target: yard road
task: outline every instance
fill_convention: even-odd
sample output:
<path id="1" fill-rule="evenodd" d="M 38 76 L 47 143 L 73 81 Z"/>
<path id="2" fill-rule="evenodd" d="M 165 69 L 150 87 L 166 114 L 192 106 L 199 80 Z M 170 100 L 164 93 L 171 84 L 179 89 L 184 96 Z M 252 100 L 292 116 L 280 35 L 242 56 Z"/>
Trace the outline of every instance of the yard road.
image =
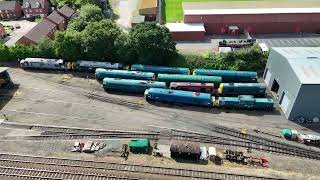
<path id="1" fill-rule="evenodd" d="M 121 29 L 126 30 L 129 28 L 131 28 L 131 19 L 134 12 L 138 8 L 139 0 L 120 0 L 119 5 L 119 19 L 117 20 L 117 24 L 119 25 Z"/>

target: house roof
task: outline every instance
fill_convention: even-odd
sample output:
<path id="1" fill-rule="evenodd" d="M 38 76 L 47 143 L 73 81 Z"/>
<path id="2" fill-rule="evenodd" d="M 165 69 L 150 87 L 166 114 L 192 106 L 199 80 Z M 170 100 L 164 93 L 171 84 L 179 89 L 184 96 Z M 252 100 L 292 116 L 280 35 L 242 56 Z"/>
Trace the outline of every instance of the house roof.
<path id="1" fill-rule="evenodd" d="M 42 21 L 37 25 L 33 28 L 25 35 L 23 36 L 31 40 L 36 43 L 38 43 L 42 38 L 47 37 L 47 36 L 56 26 L 56 24 L 55 24 L 50 21 L 45 19 L 45 20 Z"/>
<path id="2" fill-rule="evenodd" d="M 203 24 L 193 23 L 167 23 L 165 26 L 168 28 L 170 32 L 200 32 L 198 31 L 202 32 L 205 32 L 205 29 Z"/>
<path id="3" fill-rule="evenodd" d="M 44 8 L 44 4 L 46 0 L 23 0 L 22 8 L 39 8 L 38 5 L 43 8 Z"/>
<path id="4" fill-rule="evenodd" d="M 140 0 L 139 10 L 139 14 L 141 15 L 156 14 L 157 12 L 158 1 L 156 0 Z"/>
<path id="5" fill-rule="evenodd" d="M 14 10 L 15 9 L 16 1 L 0 1 L 0 10 Z"/>
<path id="6" fill-rule="evenodd" d="M 76 11 L 66 5 L 65 5 L 58 10 L 59 12 L 60 13 L 65 16 L 69 18 L 72 17 L 72 16 L 75 12 Z"/>
<path id="7" fill-rule="evenodd" d="M 276 47 L 271 49 L 287 60 L 293 70 L 301 82 L 301 84 L 320 84 L 320 47 Z"/>
<path id="8" fill-rule="evenodd" d="M 63 22 L 65 20 L 64 17 L 63 18 L 60 14 L 59 15 L 57 11 L 54 11 L 46 18 L 53 22 L 57 24 L 59 24 Z"/>

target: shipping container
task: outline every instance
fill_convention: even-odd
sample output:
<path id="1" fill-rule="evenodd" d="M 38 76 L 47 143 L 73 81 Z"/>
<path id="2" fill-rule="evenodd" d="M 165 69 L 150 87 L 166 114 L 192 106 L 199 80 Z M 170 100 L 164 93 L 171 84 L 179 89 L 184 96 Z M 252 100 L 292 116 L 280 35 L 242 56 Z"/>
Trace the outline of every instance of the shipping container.
<path id="1" fill-rule="evenodd" d="M 105 78 L 116 78 L 127 79 L 146 80 L 154 80 L 155 78 L 154 73 L 143 72 L 137 71 L 117 70 L 111 70 L 107 69 L 97 68 L 95 72 L 96 79 L 101 81 Z"/>
<path id="2" fill-rule="evenodd" d="M 97 68 L 112 69 L 119 69 L 123 68 L 123 65 L 119 63 L 102 62 L 96 61 L 92 61 L 78 60 L 80 61 L 73 62 L 69 64 L 68 63 L 69 67 L 71 64 L 71 68 L 75 71 L 79 71 L 94 72 Z"/>
<path id="3" fill-rule="evenodd" d="M 189 75 L 173 74 L 175 75 L 169 74 L 159 74 L 157 80 L 163 82 L 169 83 L 174 82 L 190 82 L 207 83 L 213 83 L 215 86 L 215 88 L 218 88 L 222 80 L 220 76 L 195 76 Z"/>
<path id="4" fill-rule="evenodd" d="M 218 92 L 221 95 L 252 95 L 261 96 L 265 95 L 266 87 L 266 85 L 262 83 L 221 83 L 219 87 Z"/>
<path id="5" fill-rule="evenodd" d="M 131 140 L 129 143 L 130 152 L 134 153 L 135 154 L 148 154 L 150 149 L 150 140 L 146 139 L 139 139 L 135 140 Z"/>
<path id="6" fill-rule="evenodd" d="M 158 66 L 144 65 L 138 64 L 134 64 L 131 66 L 131 70 L 135 71 L 150 72 L 156 73 L 173 74 L 190 74 L 190 70 L 188 68 L 178 67 L 174 67 Z"/>
<path id="7" fill-rule="evenodd" d="M 146 89 L 148 89 L 152 87 L 155 88 L 166 88 L 166 84 L 165 82 L 161 82 L 153 81 L 125 79 L 111 78 L 104 78 L 103 81 L 103 86 L 105 90 L 110 90 L 126 92 L 135 93 L 144 93 Z"/>
<path id="8" fill-rule="evenodd" d="M 222 82 L 230 82 L 237 83 L 235 82 L 248 83 L 253 83 L 257 82 L 257 72 L 249 71 L 240 71 L 222 70 L 218 70 L 200 69 L 196 69 L 193 71 L 193 75 L 212 76 L 221 76 L 222 80 Z"/>
<path id="9" fill-rule="evenodd" d="M 146 100 L 153 101 L 167 102 L 171 103 L 186 104 L 199 106 L 203 106 L 212 107 L 213 105 L 212 98 L 211 100 L 211 95 L 208 93 L 192 92 L 188 91 L 174 90 L 158 88 L 150 88 L 145 91 L 145 96 Z"/>
<path id="10" fill-rule="evenodd" d="M 199 83 L 181 82 L 172 82 L 169 87 L 170 89 L 177 90 L 191 91 L 198 92 L 208 93 L 213 94 L 215 93 L 214 84 L 212 83 Z"/>

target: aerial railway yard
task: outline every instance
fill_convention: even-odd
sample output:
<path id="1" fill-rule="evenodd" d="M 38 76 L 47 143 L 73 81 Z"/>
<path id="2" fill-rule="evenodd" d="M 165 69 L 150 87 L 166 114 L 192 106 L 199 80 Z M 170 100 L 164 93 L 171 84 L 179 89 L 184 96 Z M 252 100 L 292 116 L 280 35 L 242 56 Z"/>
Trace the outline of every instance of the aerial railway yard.
<path id="1" fill-rule="evenodd" d="M 150 138 L 164 144 L 168 143 L 172 140 L 179 140 L 192 141 L 212 145 L 226 149 L 228 148 L 243 149 L 251 148 L 253 152 L 270 158 L 271 169 L 291 171 L 282 167 L 288 164 L 288 169 L 292 163 L 300 163 L 295 170 L 303 169 L 303 163 L 313 163 L 314 167 L 318 166 L 319 153 L 316 148 L 308 147 L 265 135 L 256 135 L 250 132 L 244 137 L 240 130 L 242 128 L 253 129 L 259 126 L 264 126 L 266 131 L 276 134 L 282 128 L 287 127 L 304 130 L 301 126 L 285 120 L 278 112 L 264 112 L 248 111 L 243 114 L 236 111 L 217 110 L 205 108 L 157 103 L 153 104 L 146 103 L 141 96 L 135 96 L 123 94 L 106 94 L 100 84 L 91 79 L 83 79 L 63 72 L 51 73 L 31 72 L 13 68 L 10 73 L 14 82 L 19 85 L 13 96 L 1 97 L 1 100 L 8 99 L 7 103 L 1 111 L 9 119 L 0 124 L 1 140 L 2 145 L 1 152 L 9 152 L 36 156 L 40 154 L 44 156 L 53 156 L 57 158 L 68 159 L 97 160 L 101 160 L 93 154 L 88 156 L 69 154 L 64 151 L 76 141 L 94 139 L 101 141 L 112 139 L 126 141 L 133 138 Z M 8 156 L 0 156 L 1 164 L 9 163 L 13 166 L 1 167 L 1 173 L 14 174 L 18 177 L 31 176 L 35 174 L 53 177 L 55 171 L 59 171 L 67 177 L 106 179 L 107 177 L 117 179 L 156 179 L 159 173 L 154 173 L 141 172 L 125 174 L 124 169 L 101 174 L 100 170 L 76 171 L 76 168 L 58 168 L 62 165 L 39 165 L 34 168 L 23 166 L 22 161 L 27 160 L 17 155 L 15 163 L 12 159 L 13 155 L 7 154 Z M 255 174 L 251 177 L 245 172 L 250 172 L 252 168 L 239 170 L 231 165 L 230 169 L 235 168 L 234 172 L 230 172 L 221 166 L 226 173 L 214 174 L 209 175 L 204 172 L 198 172 L 201 176 L 182 175 L 166 174 L 167 178 L 234 179 L 264 179 Z M 261 170 L 259 176 L 263 174 L 270 178 L 280 179 L 278 174 Z M 164 132 L 160 129 L 155 130 L 147 125 L 155 125 L 169 128 Z M 205 168 L 199 167 L 205 171 L 214 171 L 219 167 L 211 165 Z M 56 153 L 45 152 L 45 148 L 55 146 Z M 280 167 L 275 164 L 278 159 L 288 162 Z M 171 160 L 168 167 L 179 168 Z M 45 145 L 41 148 L 34 147 L 43 143 L 53 145 Z M 129 164 L 135 164 L 134 156 L 132 156 Z M 184 170 L 194 166 L 189 166 L 183 163 Z M 102 153 L 106 158 L 110 158 L 109 153 Z M 156 162 L 146 164 L 152 166 L 157 166 Z M 127 163 L 121 160 L 117 160 L 118 163 Z M 240 171 L 246 175 L 237 175 Z M 287 176 L 291 179 L 296 176 Z M 1 160 L 7 158 L 7 162 Z M 313 171 L 311 166 L 309 172 Z M 146 174 L 151 176 L 140 176 Z M 31 157 L 29 161 L 33 161 Z"/>

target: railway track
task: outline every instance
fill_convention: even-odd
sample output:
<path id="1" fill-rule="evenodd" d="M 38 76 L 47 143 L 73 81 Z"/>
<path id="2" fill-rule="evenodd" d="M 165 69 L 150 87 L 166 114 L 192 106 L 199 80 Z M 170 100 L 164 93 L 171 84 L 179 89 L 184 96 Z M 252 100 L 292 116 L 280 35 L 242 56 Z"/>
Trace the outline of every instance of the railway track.
<path id="1" fill-rule="evenodd" d="M 294 146 L 293 145 L 280 142 L 257 136 L 247 134 L 245 135 L 239 131 L 224 127 L 220 126 L 215 126 L 212 131 L 226 135 L 241 139 L 242 140 L 237 140 L 222 138 L 217 138 L 217 136 L 213 136 L 200 133 L 191 132 L 174 130 L 173 133 L 180 133 L 180 136 L 184 136 L 188 139 L 205 143 L 209 143 L 227 145 L 235 146 L 254 149 L 264 151 L 282 154 L 305 158 L 312 159 L 320 160 L 320 151 L 315 151 L 311 149 L 307 149 L 302 147 Z"/>
<path id="2" fill-rule="evenodd" d="M 101 175 L 92 173 L 74 172 L 65 171 L 57 170 L 42 169 L 32 168 L 20 167 L 4 166 L 0 166 L 0 177 L 24 178 L 27 179 L 38 179 L 59 180 L 72 179 L 81 180 L 85 180 L 89 179 L 96 180 L 111 180 L 109 179 L 126 180 L 128 179 L 133 180 L 137 180 L 137 178 L 130 178 L 123 176 L 105 175 Z"/>
<path id="3" fill-rule="evenodd" d="M 122 172 L 136 173 L 169 176 L 186 178 L 205 179 L 217 179 L 240 180 L 245 180 L 268 179 L 280 179 L 278 178 L 259 176 L 226 173 L 209 171 L 189 169 L 177 168 L 162 167 L 158 166 L 152 166 L 132 164 L 127 164 L 110 162 L 94 161 L 89 161 L 70 159 L 65 159 L 49 157 L 32 156 L 20 155 L 6 154 L 2 153 L 0 156 L 0 162 L 21 163 L 26 163 L 42 165 L 61 166 L 67 168 L 86 168 L 102 170 L 110 170 Z"/>

